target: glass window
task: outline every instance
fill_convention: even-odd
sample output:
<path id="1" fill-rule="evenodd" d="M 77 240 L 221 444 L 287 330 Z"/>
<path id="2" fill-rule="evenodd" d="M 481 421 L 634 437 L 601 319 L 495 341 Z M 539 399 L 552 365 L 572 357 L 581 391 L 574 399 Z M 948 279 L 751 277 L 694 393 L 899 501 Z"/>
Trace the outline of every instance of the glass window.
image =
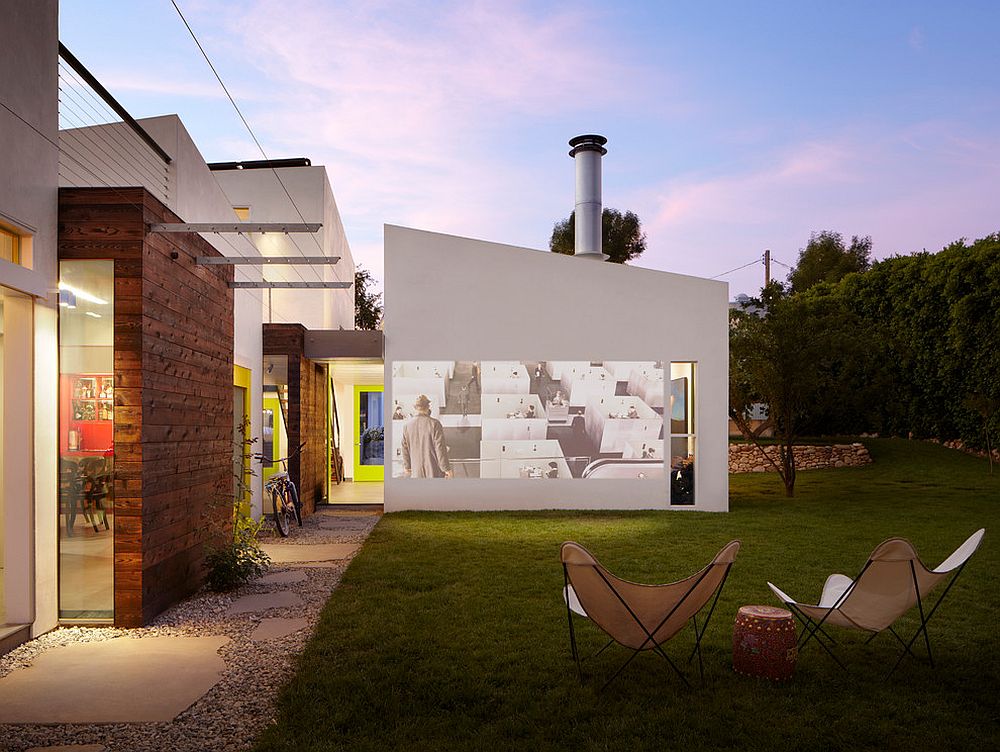
<path id="1" fill-rule="evenodd" d="M 695 399 L 695 380 L 696 364 L 692 362 L 675 362 L 670 364 L 669 412 L 670 448 L 670 504 L 675 505 L 693 505 L 695 501 L 695 466 L 696 446 Z"/>
<path id="2" fill-rule="evenodd" d="M 262 453 L 264 457 L 263 463 L 263 481 L 267 482 L 273 474 L 285 469 L 277 460 L 286 456 L 288 447 L 287 429 L 288 383 L 288 369 L 287 356 L 281 355 L 264 356 L 263 393 L 263 408 Z"/>
<path id="3" fill-rule="evenodd" d="M 94 621 L 113 620 L 114 506 L 114 305 L 114 262 L 110 260 L 60 262 L 59 375 L 60 411 L 59 448 L 59 604 L 60 618 Z"/>
<path id="4" fill-rule="evenodd" d="M 20 259 L 21 239 L 18 235 L 0 227 L 0 258 L 18 264 L 20 263 Z"/>
<path id="5" fill-rule="evenodd" d="M 4 546 L 6 538 L 5 523 L 6 514 L 4 488 L 3 458 L 4 450 L 4 418 L 3 407 L 4 379 L 5 375 L 4 368 L 4 290 L 0 287 L 0 624 L 5 623 L 6 619 L 4 588 L 5 576 L 5 553 Z"/>

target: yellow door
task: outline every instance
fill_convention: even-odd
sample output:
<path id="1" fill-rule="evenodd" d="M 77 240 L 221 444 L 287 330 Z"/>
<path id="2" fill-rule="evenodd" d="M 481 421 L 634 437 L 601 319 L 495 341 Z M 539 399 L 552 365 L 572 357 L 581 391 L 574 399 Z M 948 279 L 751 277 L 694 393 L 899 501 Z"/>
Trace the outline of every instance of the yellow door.
<path id="1" fill-rule="evenodd" d="M 384 481 L 384 434 L 383 385 L 355 385 L 354 390 L 355 415 L 354 436 L 354 482 L 374 481 L 379 482 Z"/>

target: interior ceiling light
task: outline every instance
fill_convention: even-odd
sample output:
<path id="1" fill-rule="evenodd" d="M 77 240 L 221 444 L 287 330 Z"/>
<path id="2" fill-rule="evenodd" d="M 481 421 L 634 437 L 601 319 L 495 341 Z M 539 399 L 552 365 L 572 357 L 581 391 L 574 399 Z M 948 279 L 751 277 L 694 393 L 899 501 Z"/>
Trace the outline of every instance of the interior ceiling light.
<path id="1" fill-rule="evenodd" d="M 100 305 L 107 305 L 108 301 L 99 297 L 60 281 L 59 284 L 59 289 L 63 291 L 67 291 L 80 299 Z"/>
<path id="2" fill-rule="evenodd" d="M 98 313 L 90 311 L 85 311 L 85 315 L 95 318 L 102 318 L 102 315 Z"/>

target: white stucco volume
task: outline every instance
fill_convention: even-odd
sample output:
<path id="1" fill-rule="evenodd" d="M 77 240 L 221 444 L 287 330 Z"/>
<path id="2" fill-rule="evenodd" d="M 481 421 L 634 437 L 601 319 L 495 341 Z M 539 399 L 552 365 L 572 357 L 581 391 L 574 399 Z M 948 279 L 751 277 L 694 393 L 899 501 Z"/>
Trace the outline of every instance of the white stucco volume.
<path id="1" fill-rule="evenodd" d="M 726 283 L 624 265 L 608 264 L 535 250 L 387 225 L 385 229 L 385 370 L 386 406 L 393 406 L 392 367 L 397 361 L 567 361 L 590 365 L 590 361 L 620 361 L 634 364 L 695 362 L 697 371 L 693 408 L 697 421 L 694 506 L 669 506 L 669 478 L 571 478 L 540 482 L 516 478 L 493 477 L 434 479 L 394 477 L 387 459 L 384 506 L 387 512 L 405 509 L 663 509 L 728 510 L 727 417 L 728 393 L 728 287 Z M 386 420 L 386 447 L 397 446 L 404 421 Z"/>

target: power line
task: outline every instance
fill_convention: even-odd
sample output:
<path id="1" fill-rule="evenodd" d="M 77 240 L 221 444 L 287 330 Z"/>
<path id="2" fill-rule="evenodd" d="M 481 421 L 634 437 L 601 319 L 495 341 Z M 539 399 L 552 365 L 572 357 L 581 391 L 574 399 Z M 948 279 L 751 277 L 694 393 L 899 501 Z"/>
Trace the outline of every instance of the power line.
<path id="1" fill-rule="evenodd" d="M 60 144 L 55 141 L 22 116 L 4 101 L 0 99 L 0 106 L 25 125 L 56 150 L 58 155 L 66 157 L 74 163 L 75 167 L 65 164 L 60 159 L 60 170 L 64 168 L 75 175 L 77 180 L 85 184 L 70 187 L 93 187 L 94 182 L 102 183 L 104 187 L 115 192 L 125 202 L 141 213 L 143 209 L 133 201 L 118 188 L 109 184 L 73 154 L 60 147 Z M 219 235 L 239 256 L 248 257 L 237 249 L 224 235 Z M 258 294 L 250 290 L 245 290 L 253 297 L 260 301 L 261 305 L 264 305 L 262 294 Z M 81 178 L 80 172 L 90 173 L 90 178 Z M 267 309 L 274 315 L 273 309 L 269 304 Z M 283 318 L 279 314 L 278 318 Z"/>
<path id="2" fill-rule="evenodd" d="M 212 72 L 264 159 L 270 161 L 268 156 L 262 145 L 222 79 L 218 71 L 181 10 L 176 0 L 170 0 L 173 6 Z M 272 165 L 271 170 L 289 201 L 303 223 L 307 222 L 276 169 Z M 309 234 L 321 255 L 326 255 L 314 234 Z M 293 266 L 295 272 L 303 282 L 305 281 L 297 267 Z M 320 275 L 320 270 L 314 269 L 318 281 L 324 281 Z M 293 238 L 292 242 L 301 255 L 303 253 Z M 335 267 L 333 271 L 335 278 L 340 279 Z"/>
<path id="3" fill-rule="evenodd" d="M 720 274 L 713 276 L 708 279 L 716 279 L 730 274 L 748 267 L 752 266 L 761 262 L 760 258 L 755 260 L 744 265 Z"/>

